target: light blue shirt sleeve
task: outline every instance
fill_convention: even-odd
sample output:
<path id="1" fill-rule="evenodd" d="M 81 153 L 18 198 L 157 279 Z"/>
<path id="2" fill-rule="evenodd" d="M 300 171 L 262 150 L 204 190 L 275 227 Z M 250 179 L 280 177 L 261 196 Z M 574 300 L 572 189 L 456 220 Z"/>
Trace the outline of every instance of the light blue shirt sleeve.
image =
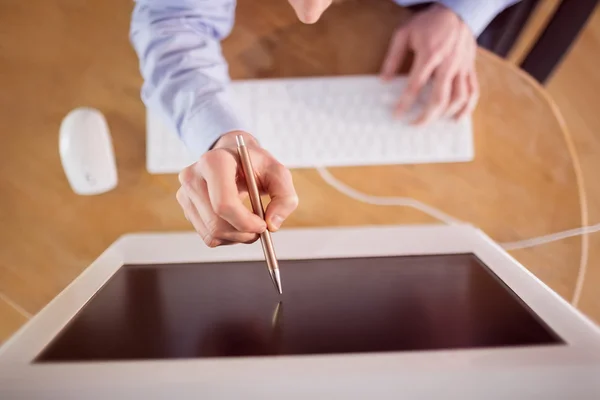
<path id="1" fill-rule="evenodd" d="M 234 22 L 236 0 L 135 0 L 130 27 L 130 40 L 139 60 L 139 66 L 143 80 L 141 95 L 142 100 L 150 112 L 161 118 L 167 127 L 178 135 L 195 158 L 200 158 L 223 134 L 236 130 L 249 131 L 231 106 L 226 89 L 229 82 L 228 65 L 221 52 L 221 41 L 231 33 Z M 438 0 L 458 14 L 473 31 L 477 37 L 497 14 L 517 0 Z M 426 2 L 423 0 L 394 0 L 398 5 L 407 6 Z"/>
<path id="2" fill-rule="evenodd" d="M 193 156 L 197 159 L 210 148 L 222 134 L 236 130 L 247 130 L 238 118 L 227 97 L 226 88 L 229 82 L 228 65 L 222 54 L 220 42 L 230 33 L 234 22 L 235 0 L 136 0 L 130 26 L 130 40 L 138 57 L 143 83 L 141 93 L 142 100 L 150 112 L 160 118 L 171 131 L 177 133 Z"/>
<path id="3" fill-rule="evenodd" d="M 520 1 L 521 0 L 437 0 L 436 2 L 445 6 L 457 14 L 471 30 L 474 36 L 479 36 L 492 20 L 506 8 Z M 428 2 L 424 0 L 395 0 L 396 3 L 403 6 L 409 6 Z"/>

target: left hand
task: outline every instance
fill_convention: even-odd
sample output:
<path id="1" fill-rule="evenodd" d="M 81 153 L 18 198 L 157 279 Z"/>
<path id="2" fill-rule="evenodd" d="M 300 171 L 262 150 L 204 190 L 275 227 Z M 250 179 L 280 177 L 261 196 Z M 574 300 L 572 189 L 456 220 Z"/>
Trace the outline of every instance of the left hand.
<path id="1" fill-rule="evenodd" d="M 412 107 L 426 83 L 432 79 L 432 93 L 422 112 L 414 122 L 418 124 L 424 124 L 445 116 L 457 119 L 473 112 L 479 97 L 479 88 L 475 69 L 476 41 L 470 29 L 454 12 L 442 5 L 437 4 L 416 15 L 406 24 L 400 27 L 395 33 L 381 70 L 382 79 L 390 80 L 400 67 L 407 52 L 411 49 L 415 55 L 406 87 L 395 107 L 395 114 L 400 116 Z"/>

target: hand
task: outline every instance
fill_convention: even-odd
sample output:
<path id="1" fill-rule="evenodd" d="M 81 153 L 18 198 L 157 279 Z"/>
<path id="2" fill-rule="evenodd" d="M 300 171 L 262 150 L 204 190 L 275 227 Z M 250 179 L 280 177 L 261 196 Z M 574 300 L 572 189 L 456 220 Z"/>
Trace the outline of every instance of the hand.
<path id="1" fill-rule="evenodd" d="M 205 153 L 199 161 L 184 169 L 179 175 L 181 186 L 176 196 L 187 218 L 209 247 L 239 243 L 253 243 L 264 230 L 276 231 L 287 217 L 296 209 L 298 202 L 290 172 L 266 151 L 260 147 L 252 136 L 243 132 L 231 132 L 221 137 L 212 150 Z M 252 162 L 261 194 L 268 194 L 271 200 L 265 212 L 266 222 L 243 205 L 243 199 L 248 193 L 237 151 L 235 136 L 243 134 Z"/>
<path id="2" fill-rule="evenodd" d="M 395 114 L 400 116 L 412 107 L 425 84 L 432 78 L 432 93 L 421 114 L 414 123 L 423 124 L 444 116 L 459 119 L 473 111 L 478 100 L 479 90 L 475 69 L 476 41 L 468 26 L 451 10 L 442 5 L 435 5 L 416 15 L 405 25 L 399 28 L 394 35 L 381 71 L 382 78 L 388 80 L 398 71 L 409 49 L 416 53 L 409 75 L 407 85 L 395 108 Z"/>

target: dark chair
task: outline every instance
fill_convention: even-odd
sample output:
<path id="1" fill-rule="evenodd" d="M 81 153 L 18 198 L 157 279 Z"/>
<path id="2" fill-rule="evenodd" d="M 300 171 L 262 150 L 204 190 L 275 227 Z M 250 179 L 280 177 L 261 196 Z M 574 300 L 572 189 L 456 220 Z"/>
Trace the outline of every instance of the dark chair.
<path id="1" fill-rule="evenodd" d="M 547 81 L 575 41 L 597 5 L 599 0 L 562 0 L 549 22 L 542 32 L 538 39 L 519 66 L 538 81 L 543 84 Z M 478 39 L 479 45 L 505 58 L 514 45 L 531 15 L 541 0 L 521 0 L 520 2 L 508 8 L 494 19 Z"/>

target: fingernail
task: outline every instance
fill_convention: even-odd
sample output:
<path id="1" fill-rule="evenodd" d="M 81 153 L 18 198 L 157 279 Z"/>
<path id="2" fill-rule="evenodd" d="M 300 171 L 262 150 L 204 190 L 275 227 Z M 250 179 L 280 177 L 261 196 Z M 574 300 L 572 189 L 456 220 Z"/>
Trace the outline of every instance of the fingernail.
<path id="1" fill-rule="evenodd" d="M 274 215 L 271 219 L 271 225 L 272 229 L 276 230 L 280 228 L 280 227 L 283 222 L 283 218 L 282 218 L 278 215 Z"/>

